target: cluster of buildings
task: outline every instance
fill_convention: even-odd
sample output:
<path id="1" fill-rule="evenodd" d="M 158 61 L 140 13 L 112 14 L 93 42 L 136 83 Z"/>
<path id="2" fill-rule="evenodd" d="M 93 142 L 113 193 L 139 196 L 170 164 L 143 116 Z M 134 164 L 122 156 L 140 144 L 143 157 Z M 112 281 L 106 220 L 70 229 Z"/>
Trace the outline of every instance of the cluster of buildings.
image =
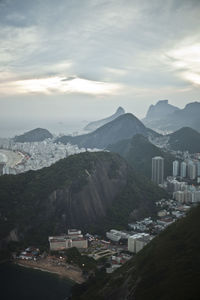
<path id="1" fill-rule="evenodd" d="M 118 254 L 112 255 L 110 261 L 110 267 L 106 268 L 106 273 L 108 273 L 108 274 L 113 272 L 120 267 L 125 263 L 132 258 L 132 256 L 124 253 L 120 253 Z"/>
<path id="2" fill-rule="evenodd" d="M 133 235 L 131 235 L 128 239 L 128 251 L 133 253 L 137 253 L 141 250 L 142 250 L 144 246 L 148 244 L 152 239 L 153 237 L 146 233 L 137 233 Z"/>
<path id="3" fill-rule="evenodd" d="M 50 236 L 49 239 L 50 250 L 53 251 L 65 250 L 70 248 L 75 247 L 79 249 L 86 249 L 88 246 L 88 239 L 84 237 L 83 236 L 80 230 L 73 229 L 69 229 L 67 235 L 55 236 Z"/>
<path id="4" fill-rule="evenodd" d="M 20 254 L 18 258 L 20 259 L 27 260 L 37 260 L 38 255 L 39 257 L 40 250 L 37 248 L 30 247 L 26 248 L 24 251 L 23 250 Z"/>
<path id="5" fill-rule="evenodd" d="M 109 230 L 111 231 L 106 232 L 106 237 L 110 240 L 114 242 L 118 242 L 122 240 L 128 240 L 128 239 L 130 235 L 131 234 L 121 231 L 116 230 L 114 229 Z"/>
<path id="6" fill-rule="evenodd" d="M 191 180 L 193 180 L 197 179 L 197 182 L 200 182 L 200 161 L 198 160 L 191 159 L 187 159 L 184 161 L 180 162 L 177 160 L 176 159 L 173 163 L 173 177 L 176 177 L 187 178 Z"/>
<path id="7" fill-rule="evenodd" d="M 134 234 L 130 232 L 119 231 L 117 230 L 112 229 L 108 232 L 106 232 L 106 237 L 113 242 L 117 242 L 118 243 L 124 241 L 128 247 L 128 251 L 132 253 L 136 253 L 140 251 L 152 238 L 148 233 L 143 232 L 137 233 L 135 232 Z M 130 226 L 132 229 L 137 230 L 137 225 L 135 226 Z M 140 226 L 139 230 L 144 229 L 144 226 L 142 229 Z M 148 219 L 149 222 L 150 220 L 150 218 L 146 218 Z"/>
<path id="8" fill-rule="evenodd" d="M 17 174 L 31 170 L 37 170 L 42 168 L 47 167 L 53 164 L 59 160 L 64 158 L 70 155 L 85 152 L 86 150 L 85 148 L 80 148 L 76 145 L 69 144 L 65 145 L 61 143 L 55 143 L 53 139 L 47 139 L 41 142 L 33 142 L 17 143 L 12 140 L 8 143 L 7 141 L 1 143 L 1 148 L 4 149 L 10 150 L 14 152 L 19 151 L 24 157 L 21 163 L 17 164 L 12 168 L 6 164 L 4 164 L 4 173 L 2 170 L 2 174 Z M 87 149 L 89 151 L 99 151 L 99 149 Z M 0 170 L 1 172 L 1 167 Z"/>

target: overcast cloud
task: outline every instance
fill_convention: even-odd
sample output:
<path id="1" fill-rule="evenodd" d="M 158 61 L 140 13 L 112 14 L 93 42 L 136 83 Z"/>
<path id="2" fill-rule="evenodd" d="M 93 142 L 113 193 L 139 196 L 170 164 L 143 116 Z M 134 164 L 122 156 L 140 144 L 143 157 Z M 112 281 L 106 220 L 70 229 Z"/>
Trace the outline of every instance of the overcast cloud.
<path id="1" fill-rule="evenodd" d="M 82 120 L 90 120 L 109 115 L 120 105 L 137 116 L 143 118 L 149 105 L 156 102 L 160 99 L 169 99 L 169 102 L 182 108 L 186 103 L 199 100 L 200 78 L 200 0 L 151 0 L 58 0 L 0 0 L 0 117 L 2 121 L 26 119 L 39 120 L 65 120 L 73 117 Z"/>

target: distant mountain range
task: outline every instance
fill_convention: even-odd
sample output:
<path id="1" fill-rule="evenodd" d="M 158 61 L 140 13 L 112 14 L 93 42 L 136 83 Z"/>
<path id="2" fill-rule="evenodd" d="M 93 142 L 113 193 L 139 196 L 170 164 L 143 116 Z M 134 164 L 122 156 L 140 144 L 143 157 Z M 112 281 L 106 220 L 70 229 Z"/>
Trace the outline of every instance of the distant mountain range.
<path id="1" fill-rule="evenodd" d="M 31 171 L 18 175 L 9 175 L 0 177 L 0 208 L 1 212 L 0 225 L 0 246 L 9 241 L 14 241 L 25 242 L 32 245 L 46 245 L 48 241 L 48 235 L 59 234 L 66 231 L 66 228 L 80 228 L 83 230 L 87 230 L 104 233 L 106 229 L 126 227 L 129 218 L 148 216 L 156 212 L 155 202 L 164 196 L 167 196 L 165 192 L 140 175 L 135 173 L 133 169 L 129 167 L 126 161 L 117 154 L 106 152 L 85 152 L 80 154 L 70 156 L 58 162 L 50 167 L 35 171 Z"/>
<path id="2" fill-rule="evenodd" d="M 174 113 L 175 111 L 179 110 L 179 108 L 168 103 L 168 100 L 159 100 L 155 105 L 151 105 L 149 108 L 145 119 L 150 120 L 159 120 L 163 118 L 164 118 L 170 114 Z"/>
<path id="3" fill-rule="evenodd" d="M 52 138 L 53 136 L 48 130 L 41 128 L 37 128 L 15 137 L 14 140 L 16 142 L 24 143 L 25 142 L 40 142 L 48 138 Z"/>
<path id="4" fill-rule="evenodd" d="M 142 120 L 145 125 L 146 126 L 154 130 L 163 131 L 174 131 L 179 129 L 183 127 L 190 127 L 200 132 L 200 102 L 195 102 L 187 104 L 183 110 L 169 104 L 167 100 L 163 100 L 158 102 L 155 106 L 150 106 L 150 107 L 145 118 Z"/>
<path id="5" fill-rule="evenodd" d="M 164 170 L 165 176 L 172 176 L 172 164 L 175 159 L 175 157 L 167 152 L 157 147 L 153 144 L 147 138 L 142 135 L 137 134 L 130 139 L 122 140 L 114 144 L 108 146 L 107 149 L 110 151 L 115 152 L 119 154 L 126 159 L 129 164 L 138 172 L 146 176 L 151 180 L 152 164 L 152 157 L 158 156 L 162 156 L 164 159 Z"/>
<path id="6" fill-rule="evenodd" d="M 87 131 L 93 131 L 109 122 L 110 122 L 115 119 L 121 115 L 125 114 L 125 110 L 121 107 L 119 107 L 114 114 L 106 118 L 96 121 L 90 123 L 84 127 L 84 130 Z"/>
<path id="7" fill-rule="evenodd" d="M 106 274 L 100 277 L 92 278 L 86 283 L 81 286 L 75 287 L 73 293 L 72 300 L 91 300 L 95 299 L 102 300 L 189 300 L 198 300 L 200 292 L 199 284 L 200 280 L 200 261 L 199 257 L 200 241 L 200 205 L 191 211 L 186 217 L 179 220 L 170 226 L 155 238 L 127 263 L 110 275 Z"/>
<path id="8" fill-rule="evenodd" d="M 60 142 L 65 144 L 69 143 L 73 144 L 77 144 L 79 147 L 94 148 L 104 149 L 109 145 L 117 142 L 123 139 L 130 138 L 137 134 L 141 134 L 145 136 L 159 136 L 158 134 L 150 129 L 146 128 L 143 123 L 132 114 L 127 113 L 118 117 L 112 121 L 102 126 L 93 132 L 83 135 L 77 136 L 71 137 L 73 136 L 63 136 L 57 139 L 56 142 Z"/>

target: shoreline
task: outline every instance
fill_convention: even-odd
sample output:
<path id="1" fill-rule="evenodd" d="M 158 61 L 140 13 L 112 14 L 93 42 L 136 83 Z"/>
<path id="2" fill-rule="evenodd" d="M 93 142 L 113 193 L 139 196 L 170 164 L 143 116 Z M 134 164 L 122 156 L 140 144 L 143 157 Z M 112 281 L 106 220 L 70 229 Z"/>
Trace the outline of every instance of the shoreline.
<path id="1" fill-rule="evenodd" d="M 24 267 L 50 273 L 55 274 L 59 276 L 67 279 L 79 284 L 83 283 L 85 280 L 82 275 L 82 272 L 71 268 L 67 268 L 63 266 L 55 266 L 48 264 L 45 262 L 45 264 L 37 261 L 37 262 L 32 261 L 14 260 L 13 263 L 22 267 Z"/>

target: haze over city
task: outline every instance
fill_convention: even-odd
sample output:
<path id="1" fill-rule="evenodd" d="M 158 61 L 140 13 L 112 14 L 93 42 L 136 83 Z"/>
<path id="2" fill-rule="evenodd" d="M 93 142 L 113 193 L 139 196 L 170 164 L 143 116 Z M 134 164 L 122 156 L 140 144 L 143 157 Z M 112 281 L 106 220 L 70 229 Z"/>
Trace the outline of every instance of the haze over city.
<path id="1" fill-rule="evenodd" d="M 150 104 L 154 104 L 160 99 L 169 99 L 170 103 L 182 108 L 189 102 L 198 101 L 200 85 L 200 60 L 199 25 L 200 2 L 195 0 L 189 1 L 142 1 L 102 0 L 68 1 L 60 0 L 58 4 L 54 1 L 38 1 L 20 0 L 16 1 L 0 0 L 0 101 L 1 137 L 6 136 L 39 126 L 52 128 L 60 125 L 62 131 L 76 130 L 89 121 L 104 117 L 114 113 L 118 106 L 123 106 L 127 112 L 131 112 L 140 118 L 144 117 Z"/>

